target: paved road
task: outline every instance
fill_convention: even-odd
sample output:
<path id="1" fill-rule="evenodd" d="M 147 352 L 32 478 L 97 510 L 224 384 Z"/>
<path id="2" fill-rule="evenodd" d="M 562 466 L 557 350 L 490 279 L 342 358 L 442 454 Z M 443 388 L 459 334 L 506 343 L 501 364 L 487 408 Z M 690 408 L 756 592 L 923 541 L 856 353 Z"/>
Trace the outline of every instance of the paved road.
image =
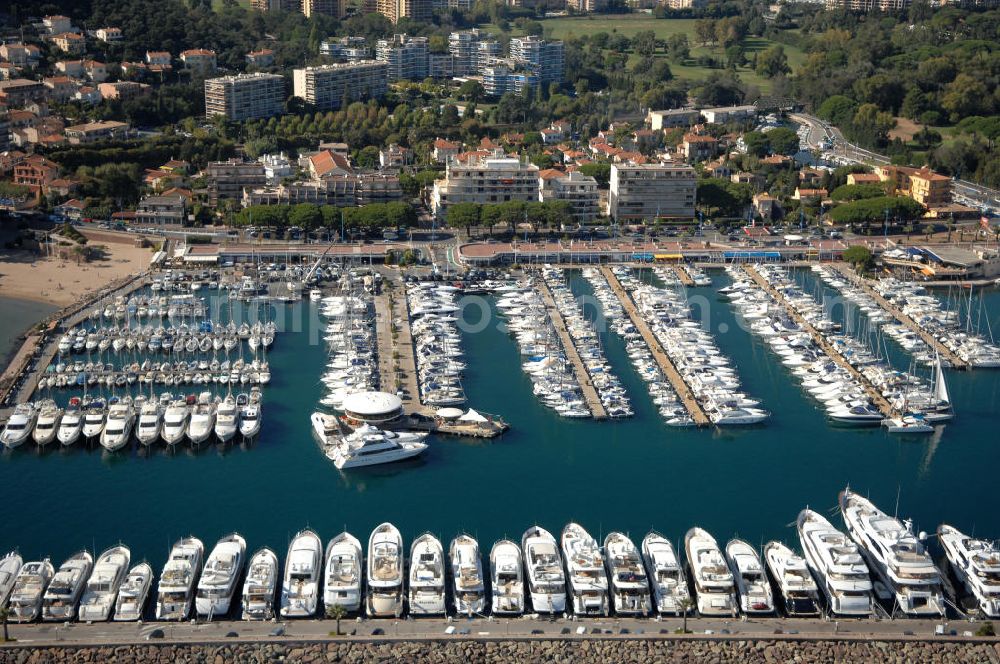
<path id="1" fill-rule="evenodd" d="M 573 620 L 524 617 L 509 619 L 455 619 L 343 620 L 341 630 L 357 639 L 432 639 L 450 636 L 457 638 L 580 638 L 585 636 L 654 637 L 672 635 L 683 626 L 680 618 L 649 619 L 615 618 Z M 72 644 L 119 644 L 145 641 L 151 631 L 158 629 L 164 632 L 163 641 L 184 642 L 270 640 L 322 639 L 329 637 L 336 627 L 333 620 L 305 620 L 281 623 L 267 622 L 220 621 L 209 623 L 94 623 L 10 625 L 9 629 L 17 645 Z M 766 618 L 762 619 L 734 620 L 690 618 L 687 626 L 694 636 L 730 636 L 740 638 L 773 638 L 775 634 L 827 638 L 933 638 L 938 629 L 958 637 L 971 637 L 979 626 L 975 623 L 901 619 L 877 621 Z M 282 636 L 271 636 L 277 627 L 285 628 Z"/>

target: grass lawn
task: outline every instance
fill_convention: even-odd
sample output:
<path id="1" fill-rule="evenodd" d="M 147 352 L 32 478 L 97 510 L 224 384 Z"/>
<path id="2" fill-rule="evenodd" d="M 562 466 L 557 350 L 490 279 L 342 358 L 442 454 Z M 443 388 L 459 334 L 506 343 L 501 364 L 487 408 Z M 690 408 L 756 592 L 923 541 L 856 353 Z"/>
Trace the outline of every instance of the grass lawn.
<path id="1" fill-rule="evenodd" d="M 656 19 L 649 15 L 643 14 L 603 15 L 592 14 L 578 17 L 561 17 L 542 20 L 546 35 L 550 35 L 555 39 L 564 39 L 572 36 L 581 37 L 603 32 L 622 35 L 630 38 L 640 31 L 653 30 L 658 39 L 665 39 L 674 34 L 687 33 L 690 40 L 694 34 L 695 19 Z"/>

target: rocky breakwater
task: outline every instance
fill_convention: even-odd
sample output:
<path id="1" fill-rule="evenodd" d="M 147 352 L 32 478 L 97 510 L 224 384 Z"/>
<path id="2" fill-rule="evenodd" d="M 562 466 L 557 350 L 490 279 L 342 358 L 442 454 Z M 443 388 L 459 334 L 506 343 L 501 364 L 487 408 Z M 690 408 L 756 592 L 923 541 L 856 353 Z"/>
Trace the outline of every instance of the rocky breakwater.
<path id="1" fill-rule="evenodd" d="M 640 639 L 571 640 L 491 641 L 474 640 L 379 642 L 374 641 L 287 643 L 260 642 L 236 644 L 180 644 L 74 647 L 22 647 L 11 645 L 0 648 L 0 662 L 19 664 L 63 663 L 114 664 L 226 664 L 233 662 L 256 664 L 279 662 L 314 664 L 333 662 L 384 664 L 395 662 L 463 663 L 468 662 L 505 664 L 527 662 L 542 662 L 584 664 L 674 662 L 721 664 L 845 662 L 881 664 L 907 664 L 918 662 L 933 664 L 964 663 L 1000 663 L 1000 643 L 774 640 L 750 640 Z"/>

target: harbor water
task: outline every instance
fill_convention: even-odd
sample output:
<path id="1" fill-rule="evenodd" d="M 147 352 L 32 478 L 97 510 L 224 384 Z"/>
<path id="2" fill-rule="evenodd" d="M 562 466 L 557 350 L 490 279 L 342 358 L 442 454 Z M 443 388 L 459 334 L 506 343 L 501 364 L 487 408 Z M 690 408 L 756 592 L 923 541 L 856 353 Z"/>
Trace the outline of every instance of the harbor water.
<path id="1" fill-rule="evenodd" d="M 18 349 L 18 337 L 24 333 L 31 326 L 59 308 L 47 303 L 4 297 L 0 297 L 0 360 L 4 360 Z"/>
<path id="2" fill-rule="evenodd" d="M 537 523 L 556 533 L 569 521 L 576 520 L 597 536 L 621 529 L 638 541 L 652 528 L 677 541 L 692 525 L 706 528 L 723 542 L 736 534 L 755 544 L 774 538 L 798 545 L 792 523 L 806 505 L 824 513 L 836 505 L 837 492 L 849 484 L 888 512 L 914 518 L 915 529 L 933 532 L 942 521 L 984 537 L 1000 537 L 1000 516 L 994 499 L 999 370 L 948 371 L 949 386 L 957 417 L 932 436 L 892 437 L 881 429 L 853 430 L 833 427 L 764 344 L 740 326 L 731 307 L 714 292 L 729 279 L 713 270 L 714 286 L 688 289 L 698 315 L 705 318 L 722 352 L 733 358 L 746 391 L 773 413 L 766 426 L 717 430 L 666 427 L 613 331 L 604 333 L 605 353 L 627 388 L 636 412 L 634 418 L 603 422 L 562 419 L 535 399 L 514 341 L 505 331 L 490 298 L 466 297 L 465 327 L 482 329 L 462 334 L 467 367 L 463 384 L 472 408 L 502 415 L 513 426 L 504 436 L 488 441 L 436 436 L 424 457 L 399 464 L 339 473 L 325 457 L 310 430 L 309 415 L 324 392 L 318 378 L 328 355 L 314 326 L 312 304 L 278 305 L 284 327 L 268 354 L 273 380 L 264 390 L 263 431 L 252 445 L 207 446 L 200 451 L 155 449 L 107 455 L 100 447 L 39 450 L 32 444 L 0 456 L 0 481 L 7 498 L 0 553 L 17 547 L 26 560 L 50 555 L 55 565 L 80 548 L 99 551 L 120 541 L 131 547 L 133 561 L 148 559 L 158 575 L 173 541 L 192 533 L 211 547 L 220 536 L 238 530 L 252 551 L 267 544 L 283 555 L 292 534 L 309 525 L 326 541 L 345 528 L 364 542 L 377 523 L 393 521 L 408 542 L 426 530 L 448 539 L 463 531 L 478 537 L 484 552 L 503 535 L 518 539 L 527 527 Z M 1000 292 L 983 296 L 993 329 L 1000 325 Z M 589 296 L 591 288 L 577 272 L 570 281 L 575 293 Z M 888 340 L 893 361 L 906 370 L 907 357 Z M 0 322 L 9 323 L 13 304 L 0 299 Z M 804 274 L 808 292 L 821 292 L 809 273 Z M 589 300 L 584 309 L 592 316 L 596 305 Z"/>

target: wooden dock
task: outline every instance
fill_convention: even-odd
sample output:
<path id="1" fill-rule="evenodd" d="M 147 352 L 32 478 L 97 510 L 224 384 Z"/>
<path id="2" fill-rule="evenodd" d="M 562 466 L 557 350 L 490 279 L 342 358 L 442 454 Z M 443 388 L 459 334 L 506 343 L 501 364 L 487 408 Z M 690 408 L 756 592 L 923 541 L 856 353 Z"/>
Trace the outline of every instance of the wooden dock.
<path id="1" fill-rule="evenodd" d="M 891 315 L 900 323 L 918 335 L 929 346 L 935 349 L 941 357 L 946 359 L 950 364 L 952 368 L 966 370 L 971 369 L 970 365 L 948 348 L 901 310 L 883 297 L 864 278 L 857 274 L 846 264 L 837 263 L 830 265 L 844 277 L 863 290 L 885 311 Z"/>
<path id="2" fill-rule="evenodd" d="M 691 276 L 683 265 L 674 265 L 673 268 L 683 286 L 687 287 L 691 287 L 695 286 L 695 283 Z"/>
<path id="3" fill-rule="evenodd" d="M 375 296 L 376 330 L 380 379 L 380 390 L 397 393 L 403 401 L 404 410 L 411 412 L 420 409 L 421 404 L 417 376 L 414 346 L 410 326 L 410 320 L 404 284 L 396 271 L 385 272 L 386 278 L 381 292 Z"/>
<path id="4" fill-rule="evenodd" d="M 892 407 L 882 394 L 874 387 L 868 379 L 844 358 L 826 339 L 822 334 L 818 331 L 774 288 L 761 276 L 753 266 L 746 264 L 744 269 L 753 281 L 784 307 L 789 316 L 801 326 L 803 330 L 809 333 L 820 348 L 837 364 L 848 371 L 851 375 L 863 387 L 874 404 L 885 417 L 890 417 L 894 415 Z"/>
<path id="5" fill-rule="evenodd" d="M 690 416 L 697 426 L 706 426 L 710 424 L 710 420 L 695 397 L 690 387 L 680 374 L 658 340 L 652 332 L 644 317 L 639 313 L 631 297 L 625 290 L 611 270 L 606 266 L 602 266 L 600 270 L 623 306 L 625 311 L 644 339 L 663 373 L 669 381 L 684 405 Z"/>
<path id="6" fill-rule="evenodd" d="M 574 373 L 580 385 L 583 396 L 593 417 L 598 420 L 607 418 L 607 413 L 595 388 L 592 383 L 588 372 L 569 333 L 564 320 L 556 305 L 551 292 L 543 278 L 539 275 L 537 285 L 552 324 L 560 338 L 568 359 L 572 365 Z"/>

